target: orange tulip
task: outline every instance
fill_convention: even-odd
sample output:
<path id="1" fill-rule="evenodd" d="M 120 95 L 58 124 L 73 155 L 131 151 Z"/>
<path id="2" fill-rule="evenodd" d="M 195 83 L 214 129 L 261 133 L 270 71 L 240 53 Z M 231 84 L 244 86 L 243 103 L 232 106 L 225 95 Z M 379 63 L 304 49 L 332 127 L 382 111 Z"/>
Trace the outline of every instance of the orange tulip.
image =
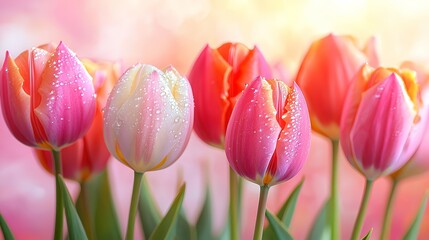
<path id="1" fill-rule="evenodd" d="M 367 62 L 374 66 L 378 66 L 378 62 L 374 38 L 371 39 L 364 50 L 359 49 L 354 38 L 347 36 L 338 36 L 331 34 L 313 43 L 303 60 L 298 73 L 296 81 L 301 88 L 307 101 L 313 130 L 333 140 L 338 140 L 340 133 L 340 123 L 342 110 L 347 91 L 353 77 L 363 64 Z"/>

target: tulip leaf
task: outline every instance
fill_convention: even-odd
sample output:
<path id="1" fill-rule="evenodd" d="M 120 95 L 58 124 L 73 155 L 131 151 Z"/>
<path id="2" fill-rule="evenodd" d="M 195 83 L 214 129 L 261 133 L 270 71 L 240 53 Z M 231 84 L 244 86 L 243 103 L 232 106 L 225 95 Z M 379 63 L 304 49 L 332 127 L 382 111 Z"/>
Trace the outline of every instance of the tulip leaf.
<path id="1" fill-rule="evenodd" d="M 206 186 L 205 200 L 200 214 L 196 224 L 197 235 L 197 239 L 211 239 L 213 238 L 212 233 L 212 214 L 211 210 L 212 206 L 211 201 L 210 188 Z"/>
<path id="2" fill-rule="evenodd" d="M 88 239 L 85 232 L 84 228 L 78 215 L 66 186 L 62 177 L 60 175 L 59 180 L 59 187 L 62 194 L 64 207 L 66 216 L 68 230 L 69 238 L 71 240 L 83 240 Z"/>
<path id="3" fill-rule="evenodd" d="M 293 238 L 290 234 L 286 226 L 279 218 L 272 214 L 268 211 L 266 211 L 265 214 L 269 222 L 272 227 L 274 234 L 275 238 L 272 239 L 285 240 L 293 240 Z"/>
<path id="4" fill-rule="evenodd" d="M 222 231 L 218 237 L 215 237 L 215 239 L 224 240 L 229 240 L 230 238 L 230 227 L 229 218 L 228 216 L 225 222 L 225 225 Z"/>
<path id="5" fill-rule="evenodd" d="M 157 205 L 154 199 L 151 191 L 149 185 L 145 176 L 143 177 L 140 196 L 138 206 L 139 216 L 145 238 L 148 239 L 151 235 L 153 231 L 160 222 L 161 220 L 161 214 Z"/>
<path id="6" fill-rule="evenodd" d="M 369 232 L 361 239 L 364 240 L 370 240 L 371 238 L 372 233 L 373 229 L 372 227 Z"/>
<path id="7" fill-rule="evenodd" d="M 78 197 L 75 204 L 76 209 L 86 233 L 89 240 L 95 239 L 94 226 L 94 218 L 95 212 L 94 205 L 92 205 L 92 201 L 90 200 L 93 194 L 90 194 L 89 188 L 87 183 L 81 183 L 81 189 Z"/>
<path id="8" fill-rule="evenodd" d="M 7 240 L 13 240 L 15 239 L 12 233 L 12 232 L 9 227 L 2 215 L 0 213 L 0 227 L 2 231 L 4 239 Z"/>
<path id="9" fill-rule="evenodd" d="M 313 240 L 330 239 L 331 231 L 330 233 L 329 214 L 329 210 L 330 204 L 329 200 L 324 203 L 324 204 L 322 208 L 319 212 L 311 229 L 308 236 L 307 235 L 307 240 Z"/>
<path id="10" fill-rule="evenodd" d="M 178 219 L 176 231 L 176 238 L 174 239 L 181 240 L 193 240 L 197 239 L 197 235 L 195 227 L 192 226 L 187 219 L 187 218 L 183 210 L 183 208 L 180 212 Z"/>
<path id="11" fill-rule="evenodd" d="M 284 224 L 287 228 L 289 228 L 296 206 L 297 202 L 304 180 L 303 178 L 289 195 L 289 196 L 283 205 L 280 209 L 277 214 L 277 216 Z M 274 232 L 271 225 L 269 225 L 264 231 L 263 235 L 263 239 L 272 239 L 274 235 L 273 236 Z"/>
<path id="12" fill-rule="evenodd" d="M 95 234 L 98 239 L 120 239 L 122 235 L 115 207 L 112 196 L 109 178 L 107 168 L 95 179 L 96 187 L 97 191 L 92 191 L 97 195 L 97 200 L 94 202 L 95 206 Z"/>
<path id="13" fill-rule="evenodd" d="M 167 213 L 151 234 L 149 240 L 156 239 L 174 239 L 175 235 L 176 225 L 180 211 L 183 202 L 185 191 L 185 184 L 183 184 L 183 185 L 180 189 L 178 194 L 174 200 Z"/>
<path id="14" fill-rule="evenodd" d="M 277 217 L 282 220 L 286 227 L 289 227 L 295 210 L 300 191 L 304 182 L 303 178 L 291 193 L 288 198 L 284 205 L 282 207 L 277 214 Z"/>
<path id="15" fill-rule="evenodd" d="M 122 236 L 116 211 L 112 196 L 107 167 L 104 171 L 85 182 L 81 182 L 81 190 L 76 203 L 76 208 L 89 239 L 106 239 L 111 238 L 118 239 Z"/>
<path id="16" fill-rule="evenodd" d="M 429 193 L 429 192 L 427 192 L 424 197 L 414 220 L 407 232 L 403 238 L 405 240 L 417 239 L 420 227 L 423 217 L 426 207 L 428 201 Z"/>

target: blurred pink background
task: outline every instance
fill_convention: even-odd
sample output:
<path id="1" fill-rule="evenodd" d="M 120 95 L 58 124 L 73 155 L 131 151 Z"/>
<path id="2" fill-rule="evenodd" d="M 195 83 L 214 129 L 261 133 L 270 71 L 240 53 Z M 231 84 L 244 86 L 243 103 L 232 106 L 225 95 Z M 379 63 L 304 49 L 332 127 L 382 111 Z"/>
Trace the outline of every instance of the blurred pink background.
<path id="1" fill-rule="evenodd" d="M 119 1 L 111 0 L 39 1 L 13 0 L 0 0 L 0 64 L 7 49 L 15 57 L 23 50 L 48 42 L 63 41 L 81 57 L 121 61 L 126 68 L 137 62 L 149 63 L 161 68 L 171 64 L 183 74 L 187 74 L 194 60 L 207 42 L 214 48 L 227 41 L 239 41 L 251 46 L 257 44 L 269 62 L 282 65 L 292 77 L 311 42 L 331 32 L 354 35 L 364 43 L 372 34 L 379 38 L 382 65 L 397 66 L 404 60 L 429 61 L 429 33 L 427 29 L 429 5 L 425 0 L 409 1 L 373 1 L 331 0 L 327 1 L 307 0 L 302 1 L 188 0 Z M 0 211 L 6 219 L 18 239 L 52 239 L 54 221 L 54 179 L 42 169 L 29 148 L 20 144 L 9 132 L 2 117 L 0 117 Z M 184 207 L 190 220 L 195 222 L 201 208 L 206 181 L 210 181 L 214 207 L 214 228 L 218 233 L 222 228 L 227 212 L 228 190 L 228 165 L 223 152 L 205 145 L 194 135 L 184 155 L 171 168 L 147 174 L 162 211 L 166 211 L 175 195 L 180 180 L 187 183 Z M 291 228 L 292 234 L 298 239 L 304 239 L 318 211 L 329 194 L 330 160 L 330 145 L 328 141 L 313 133 L 310 156 L 302 172 L 292 180 L 271 188 L 268 201 L 268 209 L 275 212 L 300 179 L 305 176 L 305 181 Z M 429 173 L 403 182 L 399 189 L 393 216 L 392 239 L 401 239 L 413 218 L 425 191 L 429 190 Z M 342 239 L 349 238 L 363 190 L 364 179 L 354 171 L 341 154 L 341 168 L 340 179 Z M 113 159 L 109 164 L 112 175 L 114 196 L 124 231 L 127 217 L 132 185 L 132 171 Z M 378 238 L 388 190 L 388 181 L 381 179 L 375 183 L 363 232 L 374 226 L 374 238 Z M 259 188 L 249 182 L 245 187 L 243 217 L 244 221 L 243 240 L 252 237 Z M 429 210 L 426 210 L 419 239 L 429 239 Z M 70 190 L 76 197 L 78 186 L 69 181 Z"/>

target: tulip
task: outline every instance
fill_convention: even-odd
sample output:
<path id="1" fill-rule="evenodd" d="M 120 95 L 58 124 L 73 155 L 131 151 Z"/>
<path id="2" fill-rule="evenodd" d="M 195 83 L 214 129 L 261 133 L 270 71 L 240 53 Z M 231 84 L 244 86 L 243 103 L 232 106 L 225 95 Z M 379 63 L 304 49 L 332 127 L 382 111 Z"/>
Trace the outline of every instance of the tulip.
<path id="1" fill-rule="evenodd" d="M 120 161 L 134 170 L 142 173 L 167 167 L 173 163 L 183 152 L 189 140 L 193 124 L 193 97 L 188 81 L 183 77 L 171 66 L 163 72 L 152 66 L 139 64 L 127 70 L 113 89 L 108 99 L 105 110 L 104 123 L 104 133 L 107 146 L 110 152 Z"/>
<path id="2" fill-rule="evenodd" d="M 310 114 L 312 129 L 318 133 L 331 139 L 332 143 L 332 165 L 331 178 L 330 211 L 331 239 L 336 240 L 340 239 L 340 231 L 339 227 L 340 223 L 338 183 L 339 182 L 338 169 L 338 155 L 339 145 L 338 141 L 340 134 L 340 123 L 344 100 L 349 86 L 354 75 L 364 63 L 368 61 L 373 65 L 378 65 L 378 61 L 375 38 L 371 38 L 364 49 L 359 49 L 354 38 L 349 36 L 340 36 L 329 34 L 329 35 L 313 43 L 307 53 L 302 62 L 298 72 L 296 81 L 301 88 L 306 98 Z"/>
<path id="3" fill-rule="evenodd" d="M 95 110 L 95 99 L 94 88 L 90 76 L 76 56 L 64 43 L 60 43 L 56 49 L 51 45 L 44 45 L 22 53 L 13 61 L 8 51 L 1 71 L 0 84 L 3 115 L 8 126 L 13 135 L 21 142 L 26 145 L 51 150 L 57 150 L 79 139 L 87 130 L 92 122 Z"/>
<path id="4" fill-rule="evenodd" d="M 82 59 L 83 64 L 93 78 L 93 81 L 96 93 L 96 112 L 90 128 L 84 136 L 71 145 L 62 148 L 60 152 L 63 165 L 63 174 L 65 178 L 71 179 L 80 182 L 87 181 L 91 176 L 95 175 L 104 170 L 110 157 L 110 154 L 104 142 L 104 138 L 100 137 L 103 133 L 103 118 L 102 110 L 106 103 L 108 94 L 119 77 L 119 65 L 105 62 L 94 62 L 88 59 Z M 38 158 L 44 168 L 50 173 L 54 173 L 52 153 L 39 149 L 35 149 Z"/>
<path id="5" fill-rule="evenodd" d="M 380 240 L 389 239 L 391 221 L 393 204 L 399 184 L 403 179 L 421 174 L 429 170 L 429 128 L 428 121 L 429 115 L 423 110 L 422 119 L 424 127 L 422 140 L 416 152 L 406 164 L 398 170 L 391 174 L 390 173 L 391 185 L 385 211 Z M 428 95 L 428 90 L 429 77 L 427 69 L 423 66 L 412 62 L 404 62 L 401 66 L 401 68 L 407 68 L 416 71 L 418 83 L 421 88 L 421 96 L 427 103 Z"/>
<path id="6" fill-rule="evenodd" d="M 299 87 L 294 83 L 289 86 L 282 81 L 274 80 L 267 80 L 258 76 L 244 91 L 232 113 L 227 129 L 226 138 L 226 154 L 231 167 L 241 176 L 261 186 L 261 190 L 254 239 L 260 239 L 262 235 L 263 218 L 269 187 L 291 178 L 297 174 L 302 167 L 308 155 L 310 143 L 310 120 L 305 100 Z"/>
<path id="7" fill-rule="evenodd" d="M 341 145 L 350 164 L 367 178 L 363 199 L 353 232 L 352 239 L 357 239 L 360 233 L 373 181 L 398 169 L 414 154 L 420 143 L 425 122 L 422 118 L 427 113 L 426 100 L 422 99 L 422 92 L 417 82 L 415 72 L 407 69 L 373 68 L 365 64 L 358 73 L 348 93 L 344 107 L 341 124 Z"/>
<path id="8" fill-rule="evenodd" d="M 299 69 L 296 80 L 298 84 L 301 88 L 306 98 L 310 114 L 312 127 L 314 131 L 327 137 L 333 140 L 338 140 L 340 133 L 340 124 L 343 105 L 347 92 L 349 86 L 353 77 L 363 64 L 368 62 L 372 65 L 378 65 L 375 39 L 371 39 L 364 50 L 359 49 L 354 38 L 347 36 L 340 36 L 329 34 L 329 35 L 313 43 L 304 58 Z"/>
<path id="9" fill-rule="evenodd" d="M 428 120 L 429 116 L 428 114 L 422 116 L 422 120 L 425 121 L 425 126 L 423 130 L 423 135 L 421 143 L 415 153 L 407 163 L 397 171 L 390 175 L 394 180 L 398 181 L 402 179 L 418 175 L 423 173 L 429 170 L 429 124 Z M 401 65 L 402 68 L 407 68 L 416 71 L 417 75 L 418 82 L 424 92 L 421 93 L 423 99 L 428 99 L 429 91 L 428 93 L 429 88 L 427 87 L 429 83 L 429 77 L 428 70 L 424 66 L 420 65 L 410 62 L 406 62 Z"/>
<path id="10" fill-rule="evenodd" d="M 373 180 L 397 170 L 413 155 L 421 141 L 424 123 L 421 119 L 423 105 L 414 71 L 380 68 L 375 69 L 365 64 L 356 77 L 355 82 L 351 85 L 344 109 L 341 127 L 341 144 L 345 154 L 350 163 L 368 179 Z"/>
<path id="11" fill-rule="evenodd" d="M 251 83 L 244 91 L 242 96 L 238 101 L 236 107 L 233 111 L 226 135 L 226 154 L 232 168 L 241 176 L 261 186 L 271 186 L 291 178 L 297 174 L 302 167 L 307 157 L 310 144 L 310 122 L 306 103 L 301 91 L 295 83 L 290 87 L 283 82 L 276 80 L 269 80 L 259 77 Z"/>
<path id="12" fill-rule="evenodd" d="M 92 123 L 95 112 L 95 93 L 91 77 L 74 53 L 61 42 L 56 49 L 52 44 L 48 44 L 22 52 L 14 61 L 7 51 L 6 56 L 0 75 L 0 95 L 3 114 L 6 123 L 13 135 L 22 143 L 29 146 L 53 151 L 56 182 L 56 214 L 54 240 L 62 238 L 63 210 L 61 179 L 62 168 L 59 150 L 64 147 L 74 142 L 84 135 Z"/>
<path id="13" fill-rule="evenodd" d="M 216 49 L 212 49 L 207 45 L 200 54 L 193 66 L 189 75 L 189 80 L 191 84 L 194 95 L 195 103 L 195 124 L 194 129 L 198 136 L 206 143 L 223 149 L 226 129 L 232 111 L 246 84 L 261 75 L 267 78 L 271 78 L 271 72 L 270 67 L 257 47 L 250 50 L 245 45 L 238 43 L 226 43 Z"/>
<path id="14" fill-rule="evenodd" d="M 212 49 L 207 45 L 200 54 L 193 66 L 189 75 L 189 79 L 193 90 L 195 101 L 195 124 L 194 129 L 200 139 L 209 145 L 224 149 L 226 129 L 233 109 L 243 90 L 245 85 L 260 75 L 268 78 L 272 77 L 271 69 L 258 48 L 248 49 L 245 45 L 238 43 L 226 43 L 216 49 Z M 229 219 L 230 239 L 235 240 L 239 239 L 239 209 L 240 181 L 234 171 L 230 167 L 230 179 L 229 183 L 230 187 L 230 200 Z"/>
<path id="15" fill-rule="evenodd" d="M 135 171 L 133 190 L 126 239 L 133 239 L 135 215 L 139 195 L 142 176 L 144 172 L 165 168 L 175 162 L 183 152 L 189 140 L 193 124 L 194 103 L 191 88 L 186 78 L 182 77 L 173 67 L 169 67 L 163 72 L 150 65 L 137 64 L 129 69 L 120 79 L 111 92 L 106 105 L 104 119 L 104 134 L 107 147 L 113 156 Z"/>

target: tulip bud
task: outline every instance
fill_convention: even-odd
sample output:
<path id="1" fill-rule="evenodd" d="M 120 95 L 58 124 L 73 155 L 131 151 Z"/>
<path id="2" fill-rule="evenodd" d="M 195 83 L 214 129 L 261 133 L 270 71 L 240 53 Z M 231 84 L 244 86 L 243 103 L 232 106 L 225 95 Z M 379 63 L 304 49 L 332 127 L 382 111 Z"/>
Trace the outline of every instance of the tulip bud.
<path id="1" fill-rule="evenodd" d="M 365 64 L 358 73 L 350 88 L 344 107 L 341 125 L 341 144 L 348 161 L 369 180 L 374 180 L 381 176 L 386 175 L 398 169 L 413 155 L 421 141 L 424 123 L 421 118 L 426 108 L 421 98 L 420 89 L 415 76 L 415 72 L 405 69 L 401 70 L 386 68 L 374 69 Z"/>
<path id="2" fill-rule="evenodd" d="M 295 83 L 291 86 L 286 85 L 283 81 L 269 80 L 260 77 L 249 84 L 238 101 L 232 113 L 226 135 L 226 154 L 231 167 L 240 175 L 247 179 L 260 185 L 271 186 L 294 177 L 302 167 L 307 157 L 310 144 L 310 122 L 306 103 L 301 91 Z"/>
<path id="3" fill-rule="evenodd" d="M 22 53 L 14 61 L 7 52 L 6 57 L 1 73 L 0 80 L 1 101 L 4 118 L 12 134 L 21 142 L 29 146 L 52 150 L 57 150 L 79 139 L 87 130 L 92 122 L 95 110 L 95 99 L 94 88 L 90 76 L 76 56 L 64 43 L 60 43 L 56 49 L 51 45 L 45 45 Z"/>
<path id="4" fill-rule="evenodd" d="M 296 78 L 297 83 L 301 88 L 307 101 L 311 119 L 312 129 L 317 132 L 333 140 L 338 140 L 340 133 L 340 127 L 341 115 L 345 98 L 352 79 L 356 73 L 364 63 L 368 62 L 372 65 L 378 65 L 375 40 L 371 39 L 364 50 L 359 49 L 354 38 L 347 36 L 337 36 L 329 33 L 329 35 L 313 43 L 307 53 L 302 62 Z"/>
<path id="5" fill-rule="evenodd" d="M 259 76 L 271 78 L 271 71 L 268 64 L 257 47 L 251 50 L 242 44 L 238 43 L 226 43 L 216 49 L 212 49 L 207 45 L 200 54 L 193 66 L 189 75 L 189 80 L 191 84 L 194 95 L 195 103 L 195 131 L 200 138 L 206 143 L 219 148 L 224 148 L 224 142 L 227 125 L 232 111 L 246 84 Z"/>
<path id="6" fill-rule="evenodd" d="M 137 172 L 143 173 L 149 171 L 165 168 L 175 162 L 183 152 L 189 140 L 193 124 L 193 98 L 191 88 L 187 79 L 183 77 L 172 67 L 168 67 L 165 71 L 161 71 L 153 66 L 138 64 L 129 69 L 120 79 L 113 89 L 107 101 L 104 118 L 104 135 L 106 144 L 111 154 L 123 163 Z"/>
<path id="7" fill-rule="evenodd" d="M 112 89 L 119 77 L 120 70 L 119 65 L 107 62 L 96 62 L 86 59 L 82 59 L 83 64 L 93 78 L 93 81 L 96 93 L 96 112 L 91 126 L 85 135 L 74 143 L 60 150 L 64 177 L 70 179 L 81 182 L 87 180 L 92 176 L 104 170 L 110 157 L 110 154 L 106 146 L 102 136 L 103 132 L 103 117 L 102 110 L 106 103 L 108 94 Z M 51 152 L 38 149 L 34 149 L 39 160 L 45 169 L 51 173 L 54 173 L 53 165 L 53 158 Z"/>

